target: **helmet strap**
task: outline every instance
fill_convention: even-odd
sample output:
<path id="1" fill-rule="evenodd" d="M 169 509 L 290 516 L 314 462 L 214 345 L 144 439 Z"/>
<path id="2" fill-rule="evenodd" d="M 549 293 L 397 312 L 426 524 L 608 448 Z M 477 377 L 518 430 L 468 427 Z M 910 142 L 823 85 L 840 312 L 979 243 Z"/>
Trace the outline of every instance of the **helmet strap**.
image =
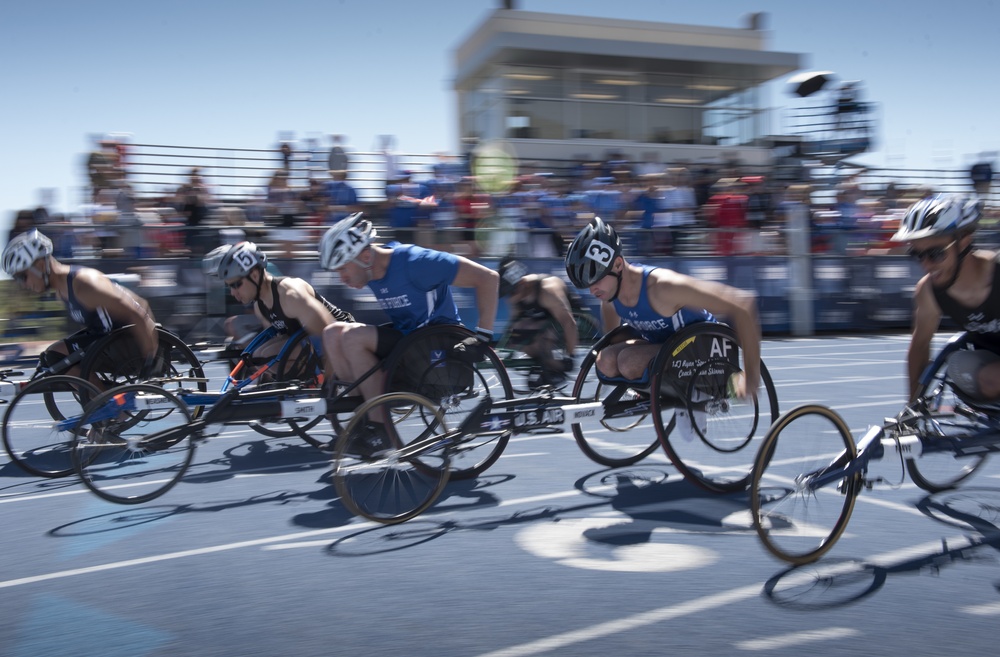
<path id="1" fill-rule="evenodd" d="M 369 245 L 351 261 L 363 269 L 367 277 L 367 282 L 373 281 L 373 270 L 375 262 L 375 254 Z M 369 263 L 365 263 L 360 257 L 364 250 L 368 250 L 370 254 Z"/>
<path id="2" fill-rule="evenodd" d="M 962 266 L 966 257 L 972 251 L 972 241 L 958 253 L 955 269 L 949 281 L 938 289 L 944 291 L 950 289 L 957 280 Z"/>
<path id="3" fill-rule="evenodd" d="M 254 299 L 252 303 L 254 303 L 260 300 L 261 288 L 264 278 L 264 269 L 261 267 L 256 267 L 247 276 L 247 280 L 254 284 L 256 291 Z M 261 275 L 257 282 L 253 281 L 252 277 L 250 275 L 255 270 L 260 271 Z"/>
<path id="4" fill-rule="evenodd" d="M 615 301 L 618 297 L 620 292 L 622 281 L 622 272 L 610 272 L 608 275 L 614 276 L 617 280 L 616 289 L 614 295 L 609 299 L 609 303 Z"/>
<path id="5" fill-rule="evenodd" d="M 46 256 L 44 260 L 45 260 L 42 277 L 44 286 L 47 291 L 50 287 L 50 277 L 51 271 L 50 256 Z"/>

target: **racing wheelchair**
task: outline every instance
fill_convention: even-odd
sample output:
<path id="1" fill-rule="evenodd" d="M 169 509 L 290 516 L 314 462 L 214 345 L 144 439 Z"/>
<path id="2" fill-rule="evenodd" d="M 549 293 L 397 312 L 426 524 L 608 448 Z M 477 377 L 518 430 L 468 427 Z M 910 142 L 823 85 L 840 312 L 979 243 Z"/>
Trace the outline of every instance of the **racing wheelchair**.
<path id="1" fill-rule="evenodd" d="M 145 359 L 127 332 L 130 327 L 122 327 L 114 330 L 83 349 L 79 349 L 50 365 L 39 364 L 28 380 L 10 381 L 11 377 L 24 375 L 22 371 L 6 370 L 0 374 L 13 396 L 4 412 L 2 430 L 4 448 L 12 461 L 32 475 L 53 478 L 67 476 L 73 472 L 70 446 L 75 437 L 74 428 L 61 428 L 59 423 L 67 418 L 79 417 L 85 405 L 103 391 L 138 380 L 145 364 Z M 166 379 L 183 377 L 204 392 L 206 383 L 200 361 L 191 349 L 175 334 L 157 326 L 158 350 L 155 362 L 156 375 Z M 78 364 L 80 368 L 80 377 L 65 375 L 67 371 Z M 40 420 L 37 411 L 40 406 L 46 411 Z"/>
<path id="2" fill-rule="evenodd" d="M 922 374 L 916 396 L 897 415 L 870 429 L 856 444 L 844 418 L 826 406 L 811 404 L 792 409 L 771 426 L 756 455 L 750 489 L 753 526 L 767 551 L 792 564 L 807 564 L 820 558 L 833 547 L 846 528 L 859 493 L 883 480 L 869 475 L 869 464 L 888 456 L 898 459 L 917 486 L 932 493 L 955 488 L 982 468 L 989 454 L 1000 450 L 1000 405 L 973 401 L 958 391 L 948 377 L 947 358 L 960 349 L 975 349 L 971 335 L 962 332 L 951 339 Z"/>
<path id="3" fill-rule="evenodd" d="M 528 398 L 499 400 L 484 396 L 462 420 L 454 421 L 440 413 L 438 404 L 410 393 L 390 393 L 368 401 L 358 409 L 337 440 L 334 462 L 334 482 L 344 504 L 356 514 L 387 524 L 401 522 L 419 515 L 433 504 L 455 471 L 452 464 L 463 459 L 466 451 L 495 436 L 505 444 L 511 433 L 557 432 L 568 423 L 579 446 L 594 461 L 613 468 L 635 464 L 661 445 L 679 471 L 695 484 L 712 491 L 723 492 L 745 489 L 750 479 L 750 467 L 764 428 L 778 415 L 777 397 L 768 371 L 761 363 L 761 388 L 753 398 L 738 399 L 730 382 L 740 370 L 735 332 L 725 324 L 701 323 L 682 329 L 662 346 L 646 381 L 602 382 L 593 372 L 600 349 L 635 335 L 630 326 L 619 327 L 600 340 L 585 358 L 571 396 L 557 396 L 553 389 L 541 389 Z M 360 457 L 351 450 L 357 433 L 370 417 L 405 408 L 406 416 L 392 425 L 391 447 L 379 454 Z M 683 436 L 677 428 L 676 410 L 697 419 Z M 653 441 L 642 428 L 647 419 L 656 429 Z"/>
<path id="4" fill-rule="evenodd" d="M 459 325 L 437 325 L 420 329 L 404 337 L 389 356 L 354 382 L 327 382 L 328 397 L 320 389 L 289 383 L 249 388 L 233 384 L 221 393 L 206 393 L 184 388 L 165 390 L 163 383 L 186 385 L 185 378 L 131 384 L 101 393 L 88 403 L 81 414 L 56 424 L 73 435 L 72 454 L 74 466 L 87 487 L 103 498 L 116 503 L 135 504 L 158 498 L 178 483 L 191 465 L 197 444 L 222 432 L 221 426 L 267 420 L 285 420 L 291 431 L 325 447 L 331 440 L 322 441 L 317 425 L 324 417 L 330 420 L 336 433 L 349 420 L 363 399 L 354 392 L 363 380 L 381 368 L 386 372 L 386 390 L 421 390 L 444 418 L 460 423 L 481 398 L 514 398 L 510 383 L 497 355 L 488 350 L 486 360 L 473 366 L 450 357 L 450 348 L 474 333 Z M 511 434 L 503 431 L 471 445 L 457 465 L 458 476 L 475 476 L 497 460 Z M 414 409 L 397 406 L 389 415 L 391 425 L 406 420 Z M 196 414 L 191 410 L 202 408 L 205 412 Z"/>

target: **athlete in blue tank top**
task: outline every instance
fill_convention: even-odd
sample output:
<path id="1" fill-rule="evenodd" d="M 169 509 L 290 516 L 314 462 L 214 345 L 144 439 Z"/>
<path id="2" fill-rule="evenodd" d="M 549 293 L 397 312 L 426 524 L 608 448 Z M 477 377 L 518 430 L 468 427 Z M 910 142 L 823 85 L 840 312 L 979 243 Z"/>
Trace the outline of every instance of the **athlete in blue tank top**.
<path id="1" fill-rule="evenodd" d="M 638 303 L 634 306 L 626 306 L 617 296 L 612 302 L 616 312 L 623 321 L 635 329 L 642 339 L 652 343 L 662 343 L 678 330 L 691 324 L 707 321 L 715 321 L 711 313 L 703 309 L 682 307 L 669 317 L 664 317 L 651 306 L 647 291 L 647 284 L 650 273 L 658 268 L 652 266 L 634 265 L 642 269 L 642 281 L 639 294 Z"/>
<path id="2" fill-rule="evenodd" d="M 613 227 L 599 218 L 595 219 L 578 234 L 567 251 L 566 264 L 570 280 L 579 288 L 587 288 L 601 303 L 601 313 L 605 331 L 609 331 L 624 322 L 636 328 L 637 337 L 606 346 L 598 353 L 596 365 L 599 375 L 605 378 L 645 382 L 649 375 L 649 365 L 660 349 L 660 344 L 681 327 L 700 321 L 714 321 L 714 316 L 724 316 L 733 326 L 743 353 L 743 376 L 735 382 L 737 394 L 742 397 L 757 390 L 760 380 L 760 330 L 754 293 L 718 283 L 700 280 L 666 268 L 657 268 L 628 263 L 622 255 L 621 241 Z"/>
<path id="3" fill-rule="evenodd" d="M 368 285 L 392 324 L 379 326 L 339 321 L 327 326 L 323 333 L 323 344 L 339 381 L 356 381 L 387 356 L 404 335 L 431 324 L 456 324 L 461 322 L 449 287 L 474 288 L 478 315 L 476 335 L 456 345 L 453 356 L 472 362 L 482 359 L 491 338 L 498 301 L 498 273 L 464 257 L 394 242 L 381 246 L 374 244 L 377 232 L 372 223 L 357 213 L 339 222 L 326 232 L 320 244 L 320 260 L 322 268 L 337 272 L 345 285 L 356 290 Z M 358 385 L 364 398 L 370 399 L 384 391 L 384 372 L 379 370 Z"/>

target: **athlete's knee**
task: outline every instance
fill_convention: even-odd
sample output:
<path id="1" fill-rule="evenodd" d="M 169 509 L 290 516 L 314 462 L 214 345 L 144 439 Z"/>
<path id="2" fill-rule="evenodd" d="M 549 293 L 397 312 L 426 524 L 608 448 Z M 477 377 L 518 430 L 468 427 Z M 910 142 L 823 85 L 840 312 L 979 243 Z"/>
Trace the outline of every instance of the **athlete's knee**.
<path id="1" fill-rule="evenodd" d="M 1000 398 L 1000 356 L 986 350 L 961 350 L 949 356 L 947 361 L 948 377 L 956 388 L 974 400 L 981 401 L 990 401 Z"/>
<path id="2" fill-rule="evenodd" d="M 607 350 L 603 350 L 597 354 L 596 363 L 596 367 L 600 374 L 609 377 L 617 377 L 622 375 L 618 365 L 618 351 L 613 352 Z"/>

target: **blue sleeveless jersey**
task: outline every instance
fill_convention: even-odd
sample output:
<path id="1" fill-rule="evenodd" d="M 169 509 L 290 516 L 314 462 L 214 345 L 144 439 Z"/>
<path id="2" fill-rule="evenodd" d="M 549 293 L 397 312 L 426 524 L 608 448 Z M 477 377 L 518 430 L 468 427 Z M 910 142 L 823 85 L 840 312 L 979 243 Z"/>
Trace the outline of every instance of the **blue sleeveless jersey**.
<path id="1" fill-rule="evenodd" d="M 622 321 L 635 329 L 641 338 L 651 343 L 660 343 L 664 342 L 679 329 L 691 324 L 707 321 L 714 322 L 715 318 L 705 309 L 682 308 L 669 317 L 664 317 L 653 309 L 648 300 L 647 282 L 649 274 L 657 267 L 649 266 L 641 266 L 643 271 L 642 285 L 640 291 L 638 303 L 633 307 L 626 306 L 616 299 L 612 302 L 618 314 Z"/>
<path id="2" fill-rule="evenodd" d="M 457 324 L 461 321 L 450 288 L 458 272 L 459 260 L 454 255 L 413 245 L 389 244 L 393 252 L 384 278 L 370 281 L 368 285 L 395 328 L 405 334 L 427 325 L 436 324 Z"/>

